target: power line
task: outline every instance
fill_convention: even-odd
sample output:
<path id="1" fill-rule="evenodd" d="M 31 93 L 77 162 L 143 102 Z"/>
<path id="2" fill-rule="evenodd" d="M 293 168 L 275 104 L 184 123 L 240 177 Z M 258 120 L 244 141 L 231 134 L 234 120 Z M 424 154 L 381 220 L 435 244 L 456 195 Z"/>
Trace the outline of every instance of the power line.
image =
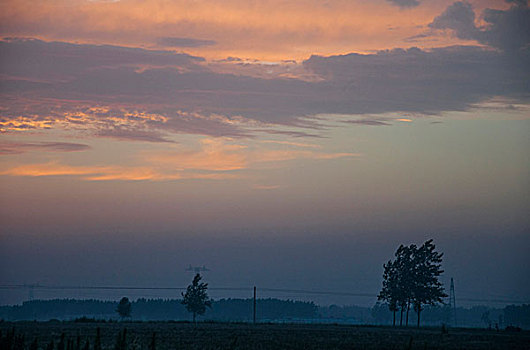
<path id="1" fill-rule="evenodd" d="M 344 292 L 322 291 L 309 290 L 289 289 L 285 289 L 265 288 L 260 288 L 261 291 L 278 292 L 292 293 L 301 294 L 305 294 L 328 295 L 343 296 L 366 297 L 376 297 L 376 294 L 370 293 L 358 293 Z"/>
<path id="2" fill-rule="evenodd" d="M 149 290 L 172 291 L 181 291 L 186 290 L 186 287 L 156 287 L 134 286 L 81 286 L 67 285 L 63 286 L 55 285 L 39 285 L 17 284 L 11 284 L 7 285 L 0 285 L 0 289 L 24 289 L 29 288 L 45 290 L 129 290 Z M 280 293 L 286 293 L 302 295 L 326 295 L 335 296 L 358 297 L 376 298 L 378 294 L 372 293 L 360 293 L 337 291 L 308 290 L 302 289 L 261 288 L 260 288 L 261 292 Z M 530 303 L 530 301 L 526 301 L 504 298 L 498 296 L 495 298 L 469 298 L 461 297 L 458 299 L 462 301 L 473 302 L 500 303 L 508 303 L 523 304 Z M 209 287 L 208 289 L 212 291 L 245 291 L 252 292 L 253 287 Z"/>

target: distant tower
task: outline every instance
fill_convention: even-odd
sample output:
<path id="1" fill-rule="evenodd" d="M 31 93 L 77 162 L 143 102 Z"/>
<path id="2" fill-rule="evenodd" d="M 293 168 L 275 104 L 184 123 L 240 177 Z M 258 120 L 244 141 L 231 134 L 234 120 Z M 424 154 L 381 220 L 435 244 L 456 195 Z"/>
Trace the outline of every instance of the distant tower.
<path id="1" fill-rule="evenodd" d="M 198 273 L 200 274 L 202 272 L 211 271 L 205 265 L 201 266 L 193 266 L 190 264 L 186 269 L 185 271 L 190 272 Z"/>
<path id="2" fill-rule="evenodd" d="M 457 327 L 456 308 L 456 301 L 455 294 L 454 283 L 453 278 L 451 278 L 450 289 L 449 300 L 449 304 L 451 311 L 453 323 L 453 326 Z"/>

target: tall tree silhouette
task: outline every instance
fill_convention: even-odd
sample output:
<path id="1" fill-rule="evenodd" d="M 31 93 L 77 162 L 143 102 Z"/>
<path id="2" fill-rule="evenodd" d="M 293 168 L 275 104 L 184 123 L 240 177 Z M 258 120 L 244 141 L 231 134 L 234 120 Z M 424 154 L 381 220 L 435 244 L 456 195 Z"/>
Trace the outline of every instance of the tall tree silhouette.
<path id="1" fill-rule="evenodd" d="M 200 282 L 202 278 L 198 272 L 194 278 L 191 284 L 187 287 L 186 293 L 182 293 L 183 299 L 181 303 L 185 305 L 187 310 L 193 314 L 193 322 L 196 323 L 196 314 L 203 315 L 205 312 L 207 307 L 211 308 L 211 300 L 208 296 L 207 292 L 208 284 L 206 283 Z"/>
<path id="2" fill-rule="evenodd" d="M 442 298 L 447 296 L 444 292 L 443 287 L 438 278 L 443 272 L 441 265 L 443 253 L 437 253 L 432 239 L 427 241 L 419 248 L 413 244 L 409 246 L 400 245 L 395 254 L 395 261 L 390 260 L 383 265 L 384 269 L 383 276 L 383 286 L 378 296 L 378 300 L 385 301 L 394 315 L 393 323 L 395 326 L 395 312 L 400 308 L 400 326 L 403 322 L 403 314 L 406 310 L 406 323 L 408 326 L 408 318 L 410 307 L 412 304 L 418 316 L 417 324 L 420 325 L 420 316 L 423 309 L 423 305 L 427 304 L 434 305 L 438 303 L 443 303 Z"/>
<path id="3" fill-rule="evenodd" d="M 444 271 L 441 268 L 443 253 L 437 252 L 432 239 L 430 239 L 417 249 L 414 255 L 413 273 L 414 279 L 412 294 L 412 298 L 414 305 L 414 309 L 417 314 L 417 326 L 420 327 L 420 317 L 423 305 L 434 305 L 438 303 L 443 303 L 443 298 L 447 296 L 441 283 L 438 278 Z"/>

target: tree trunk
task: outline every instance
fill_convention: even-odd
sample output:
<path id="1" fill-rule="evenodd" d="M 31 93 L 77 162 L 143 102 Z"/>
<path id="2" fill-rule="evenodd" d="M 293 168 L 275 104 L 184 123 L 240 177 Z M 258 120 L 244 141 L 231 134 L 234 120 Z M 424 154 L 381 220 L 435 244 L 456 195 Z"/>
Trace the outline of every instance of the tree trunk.
<path id="1" fill-rule="evenodd" d="M 393 325 L 395 328 L 396 320 L 396 310 L 393 310 Z"/>
<path id="2" fill-rule="evenodd" d="M 417 314 L 418 318 L 417 316 L 417 326 L 419 329 L 420 325 L 420 317 L 421 309 L 421 305 L 418 306 Z"/>
<path id="3" fill-rule="evenodd" d="M 410 306 L 410 302 L 407 302 L 406 320 L 406 325 L 408 328 L 409 312 Z"/>
<path id="4" fill-rule="evenodd" d="M 400 310 L 400 326 L 402 326 L 403 320 L 403 307 L 401 307 Z"/>

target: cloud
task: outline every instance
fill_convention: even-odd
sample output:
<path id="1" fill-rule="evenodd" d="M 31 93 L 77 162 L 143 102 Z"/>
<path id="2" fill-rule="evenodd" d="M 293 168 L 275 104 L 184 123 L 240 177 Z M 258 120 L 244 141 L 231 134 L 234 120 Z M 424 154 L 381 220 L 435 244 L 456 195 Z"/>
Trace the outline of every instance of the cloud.
<path id="1" fill-rule="evenodd" d="M 15 166 L 3 171 L 0 171 L 0 175 L 9 176 L 43 177 L 52 176 L 77 176 L 84 180 L 91 181 L 112 181 L 116 180 L 131 181 L 161 181 L 191 179 L 229 179 L 238 178 L 237 174 L 213 172 L 203 172 L 183 171 L 178 169 L 158 167 L 148 163 L 146 165 L 138 166 L 133 165 L 129 166 L 102 165 L 84 166 L 62 164 L 56 161 L 33 164 L 27 164 Z"/>
<path id="2" fill-rule="evenodd" d="M 224 179 L 235 178 L 234 174 L 213 174 L 187 173 L 183 174 L 178 172 L 161 172 L 154 168 L 147 166 L 131 166 L 127 167 L 117 166 L 72 166 L 53 162 L 47 163 L 23 165 L 11 168 L 0 173 L 0 175 L 36 177 L 51 176 L 78 176 L 87 181 L 114 181 L 118 180 L 125 181 L 161 181 L 191 179 Z"/>
<path id="3" fill-rule="evenodd" d="M 253 163 L 274 163 L 300 159 L 325 160 L 360 156 L 360 154 L 354 153 L 342 152 L 334 153 L 316 152 L 304 150 L 277 149 L 279 150 L 271 150 L 261 151 L 253 153 L 250 162 Z"/>
<path id="4" fill-rule="evenodd" d="M 196 47 L 216 45 L 216 42 L 212 40 L 205 40 L 192 38 L 174 37 L 162 37 L 157 40 L 158 45 L 168 47 Z"/>
<path id="5" fill-rule="evenodd" d="M 0 60 L 11 63 L 0 66 L 0 96 L 4 102 L 0 114 L 0 129 L 5 132 L 22 132 L 29 129 L 74 129 L 91 135 L 149 142 L 167 142 L 173 134 L 185 133 L 211 136 L 250 137 L 258 133 L 286 135 L 294 137 L 321 137 L 321 131 L 325 128 L 315 116 L 329 114 L 357 115 L 395 112 L 426 114 L 466 109 L 489 98 L 500 96 L 523 102 L 528 94 L 530 51 L 521 51 L 517 55 L 476 47 L 445 47 L 427 51 L 416 48 L 387 50 L 371 54 L 351 54 L 331 56 L 312 56 L 297 66 L 297 70 L 306 72 L 302 78 L 276 76 L 269 79 L 214 71 L 202 59 L 163 51 L 122 48 L 118 47 L 53 43 L 31 40 L 1 42 Z M 42 71 L 30 58 L 52 55 L 54 59 L 44 58 Z M 26 61 L 15 57 L 29 57 Z M 316 78 L 309 80 L 305 78 L 309 75 Z"/>
<path id="6" fill-rule="evenodd" d="M 95 169 L 87 166 L 71 166 L 50 162 L 50 163 L 23 165 L 10 168 L 10 169 L 0 172 L 0 175 L 21 176 L 30 176 L 34 177 L 43 176 L 52 176 L 75 175 L 83 175 L 94 174 L 103 170 L 99 169 Z"/>
<path id="7" fill-rule="evenodd" d="M 270 149 L 264 148 L 252 149 L 244 145 L 228 142 L 223 139 L 212 139 L 210 138 L 201 140 L 201 146 L 200 150 L 180 151 L 171 151 L 154 154 L 149 154 L 144 157 L 155 164 L 161 164 L 182 170 L 230 171 L 247 169 L 259 163 L 277 162 L 298 159 L 333 159 L 347 157 L 354 157 L 359 155 L 352 153 L 331 153 L 312 151 L 301 149 L 294 149 L 291 147 L 276 148 Z M 282 146 L 296 146 L 302 148 L 314 148 L 309 145 L 304 144 L 276 142 L 263 142 L 265 143 L 276 144 Z"/>
<path id="8" fill-rule="evenodd" d="M 98 130 L 96 133 L 97 136 L 113 138 L 118 140 L 133 141 L 158 142 L 174 142 L 169 140 L 162 136 L 161 132 L 151 131 L 146 131 L 126 128 L 116 127 L 118 128 Z"/>
<path id="9" fill-rule="evenodd" d="M 282 135 L 297 138 L 322 138 L 322 136 L 315 133 L 310 133 L 302 131 L 277 130 L 269 129 L 261 129 L 257 130 L 254 131 L 258 132 L 261 132 L 274 135 Z"/>
<path id="10" fill-rule="evenodd" d="M 468 40 L 476 38 L 480 30 L 475 25 L 475 15 L 472 6 L 469 2 L 460 1 L 452 4 L 440 15 L 435 18 L 432 23 L 429 24 L 429 27 L 435 29 L 452 29 L 459 38 Z"/>
<path id="11" fill-rule="evenodd" d="M 182 146 L 175 150 L 162 152 L 158 151 L 144 152 L 139 160 L 142 165 L 119 166 L 111 165 L 93 165 L 81 166 L 62 164 L 58 161 L 43 163 L 18 165 L 0 172 L 0 175 L 40 177 L 45 176 L 78 176 L 85 180 L 96 181 L 122 180 L 127 181 L 158 181 L 192 179 L 229 179 L 238 178 L 242 176 L 238 171 L 245 170 L 255 167 L 268 166 L 267 163 L 275 163 L 300 159 L 311 160 L 328 160 L 349 157 L 356 157 L 360 154 L 343 152 L 335 153 L 294 149 L 271 148 L 262 148 L 252 149 L 244 145 L 236 143 L 229 139 L 207 138 L 201 141 L 199 149 L 183 149 Z"/>
<path id="12" fill-rule="evenodd" d="M 319 104 L 317 108 L 340 114 L 376 114 L 390 112 L 401 112 L 436 113 L 443 111 L 467 109 L 474 100 L 481 101 L 494 96 L 514 96 L 521 97 L 527 93 L 528 88 L 525 82 L 529 74 L 530 54 L 526 53 L 513 60 L 509 55 L 476 47 L 459 47 L 436 48 L 426 52 L 417 48 L 384 51 L 371 55 L 351 54 L 326 57 L 313 56 L 303 64 L 326 80 L 317 84 L 326 85 L 334 92 L 325 94 L 326 100 L 319 99 L 315 104 Z"/>
<path id="13" fill-rule="evenodd" d="M 520 6 L 527 6 L 528 4 L 528 0 L 504 0 L 508 3 L 512 3 Z"/>
<path id="14" fill-rule="evenodd" d="M 88 150 L 91 148 L 90 146 L 83 144 L 63 142 L 41 142 L 27 143 L 5 142 L 0 142 L 0 155 L 19 154 L 32 151 L 47 152 L 76 152 Z"/>
<path id="15" fill-rule="evenodd" d="M 54 0 L 41 1 L 27 0 L 3 0 L 0 4 L 0 20 L 3 36 L 22 37 L 38 37 L 45 40 L 72 41 L 80 43 L 105 43 L 133 47 L 151 47 L 160 38 L 192 39 L 189 43 L 176 41 L 177 47 L 215 59 L 232 56 L 272 61 L 291 59 L 301 60 L 318 50 L 324 54 L 343 53 L 346 47 L 353 51 L 382 49 L 396 45 L 396 35 L 388 33 L 388 27 L 393 26 L 404 38 L 416 32 L 415 25 L 425 23 L 425 18 L 433 17 L 438 8 L 433 1 L 423 2 L 422 12 L 411 11 L 395 16 L 395 6 L 385 6 L 383 1 L 349 0 L 308 0 L 274 0 L 251 2 L 246 0 L 200 1 L 135 0 L 112 3 Z M 195 44 L 204 39 L 217 42 L 216 46 L 181 46 Z M 419 0 L 395 0 L 394 4 L 401 5 L 413 4 Z"/>
<path id="16" fill-rule="evenodd" d="M 322 146 L 316 144 L 312 144 L 296 142 L 287 141 L 269 140 L 264 140 L 260 142 L 267 143 L 275 144 L 286 145 L 295 147 L 310 148 L 321 148 Z"/>
<path id="17" fill-rule="evenodd" d="M 88 104 L 84 101 L 48 99 L 36 101 L 29 101 L 24 99 L 14 101 L 7 110 L 0 111 L 0 132 L 17 132 L 38 129 L 52 129 L 75 130 L 95 136 L 111 138 L 122 140 L 149 142 L 174 142 L 166 137 L 173 133 L 182 133 L 199 134 L 213 136 L 225 136 L 240 137 L 248 134 L 240 125 L 246 122 L 241 118 L 229 119 L 221 116 L 213 115 L 202 115 L 198 113 L 188 113 L 177 109 L 153 107 L 154 111 L 136 109 L 136 107 L 145 109 L 150 107 L 130 105 L 125 106 L 117 105 L 112 106 Z"/>
<path id="18" fill-rule="evenodd" d="M 391 3 L 402 8 L 409 8 L 418 6 L 421 3 L 417 0 L 386 0 L 386 1 Z"/>
<path id="19" fill-rule="evenodd" d="M 199 63 L 205 59 L 186 54 L 157 50 L 149 50 L 108 45 L 81 45 L 63 42 L 45 42 L 37 39 L 9 38 L 0 41 L 0 47 L 2 67 L 2 73 L 13 79 L 24 79 L 35 82 L 52 81 L 68 81 L 89 74 L 103 68 L 135 67 L 136 70 L 145 67 L 170 67 L 184 71 L 200 69 Z"/>
<path id="20" fill-rule="evenodd" d="M 353 124 L 365 125 L 372 126 L 386 126 L 391 125 L 390 123 L 383 121 L 371 119 L 363 119 L 359 120 L 349 120 L 343 121 L 344 123 Z"/>
<path id="21" fill-rule="evenodd" d="M 248 161 L 245 152 L 245 146 L 236 144 L 227 144 L 221 140 L 215 139 L 205 139 L 201 141 L 201 148 L 198 152 L 193 150 L 187 151 L 174 151 L 155 154 L 149 154 L 146 158 L 155 163 L 160 164 L 169 165 L 173 168 L 183 170 L 229 171 L 236 170 L 240 170 L 248 167 Z"/>
<path id="22" fill-rule="evenodd" d="M 499 10 L 487 8 L 483 11 L 483 19 L 486 25 L 482 27 L 478 27 L 475 23 L 475 14 L 471 4 L 466 1 L 459 1 L 452 4 L 440 15 L 435 18 L 429 25 L 430 28 L 437 30 L 452 30 L 458 38 L 468 40 L 474 40 L 492 47 L 508 51 L 515 51 L 521 49 L 528 48 L 530 44 L 530 9 L 526 1 L 516 0 L 506 1 L 513 4 L 508 10 Z"/>

